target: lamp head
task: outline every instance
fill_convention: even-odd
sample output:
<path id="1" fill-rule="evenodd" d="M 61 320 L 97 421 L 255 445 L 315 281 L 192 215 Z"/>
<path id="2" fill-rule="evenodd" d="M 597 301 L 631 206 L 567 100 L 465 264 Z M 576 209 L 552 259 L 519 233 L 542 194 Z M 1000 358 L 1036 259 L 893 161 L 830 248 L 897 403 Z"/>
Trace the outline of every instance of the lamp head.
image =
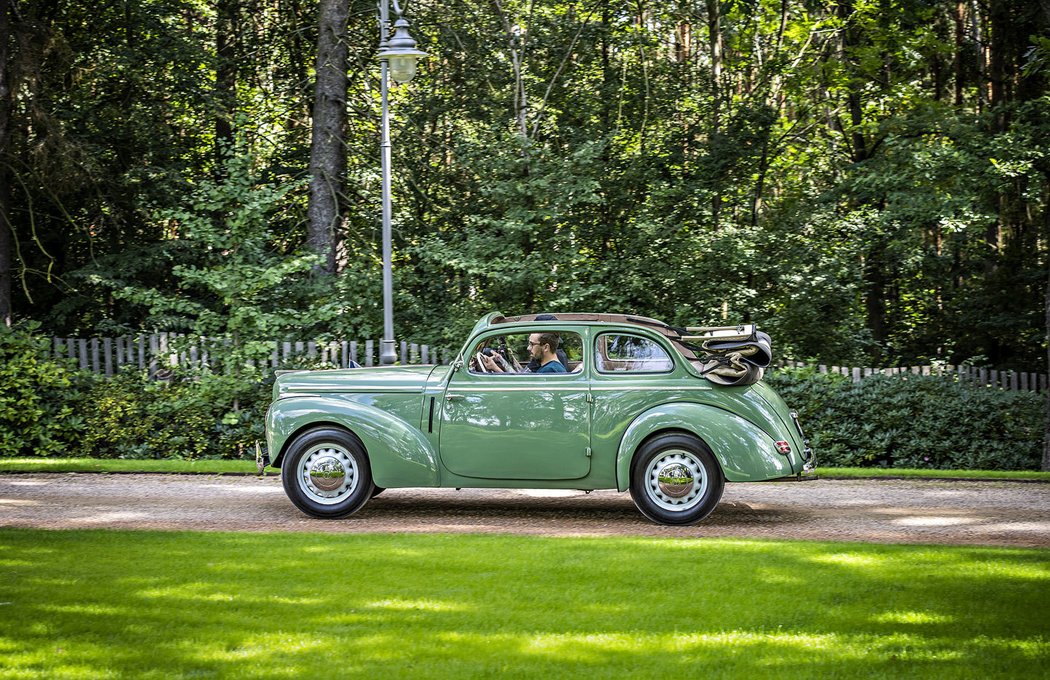
<path id="1" fill-rule="evenodd" d="M 419 58 L 427 56 L 426 52 L 416 49 L 416 42 L 408 33 L 408 23 L 405 19 L 401 18 L 396 21 L 394 27 L 395 31 L 393 36 L 381 47 L 377 57 L 388 62 L 390 76 L 395 82 L 402 83 L 408 82 L 414 77 L 416 70 L 416 63 Z"/>

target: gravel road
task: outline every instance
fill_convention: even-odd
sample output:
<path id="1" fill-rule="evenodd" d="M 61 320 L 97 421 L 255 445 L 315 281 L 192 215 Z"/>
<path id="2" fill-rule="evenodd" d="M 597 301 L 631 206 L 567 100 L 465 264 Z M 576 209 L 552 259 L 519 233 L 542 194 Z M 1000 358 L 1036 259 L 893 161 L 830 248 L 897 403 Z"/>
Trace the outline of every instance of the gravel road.
<path id="1" fill-rule="evenodd" d="M 610 492 L 421 489 L 389 490 L 373 500 L 358 515 L 342 520 L 315 520 L 300 513 L 286 500 L 279 478 L 156 475 L 44 474 L 36 475 L 0 475 L 0 526 L 57 529 L 94 528 L 225 531 L 361 532 L 482 532 L 556 536 L 744 537 L 878 542 L 1050 547 L 1050 484 L 1009 482 L 832 480 L 727 485 L 721 504 L 705 522 L 693 527 L 662 527 L 646 521 L 634 507 L 629 495 Z"/>

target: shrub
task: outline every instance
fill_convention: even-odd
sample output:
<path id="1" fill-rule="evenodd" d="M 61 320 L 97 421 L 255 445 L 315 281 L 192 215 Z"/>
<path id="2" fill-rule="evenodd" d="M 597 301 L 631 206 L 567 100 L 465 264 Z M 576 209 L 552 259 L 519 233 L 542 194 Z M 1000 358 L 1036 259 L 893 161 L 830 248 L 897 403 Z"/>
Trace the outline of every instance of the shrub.
<path id="1" fill-rule="evenodd" d="M 949 377 L 927 376 L 871 376 L 856 384 L 843 376 L 817 374 L 811 369 L 783 369 L 772 375 L 768 381 L 799 414 L 821 465 L 838 466 L 1009 470 L 1040 469 L 1046 396 L 1030 392 L 1014 392 L 957 383 Z"/>
<path id="2" fill-rule="evenodd" d="M 92 381 L 92 375 L 79 371 L 72 360 L 50 357 L 49 339 L 36 335 L 37 323 L 21 329 L 12 329 L 0 324 L 0 442 L 0 456 L 67 456 L 85 426 L 80 415 L 86 392 Z"/>
<path id="3" fill-rule="evenodd" d="M 150 458 L 154 459 L 237 458 L 254 456 L 254 443 L 263 439 L 263 419 L 268 405 L 272 381 L 221 375 L 177 375 L 170 381 L 149 381 L 141 371 L 125 371 L 118 376 L 97 384 L 90 396 L 91 407 L 86 418 L 86 431 L 81 441 L 80 455 L 104 458 Z"/>

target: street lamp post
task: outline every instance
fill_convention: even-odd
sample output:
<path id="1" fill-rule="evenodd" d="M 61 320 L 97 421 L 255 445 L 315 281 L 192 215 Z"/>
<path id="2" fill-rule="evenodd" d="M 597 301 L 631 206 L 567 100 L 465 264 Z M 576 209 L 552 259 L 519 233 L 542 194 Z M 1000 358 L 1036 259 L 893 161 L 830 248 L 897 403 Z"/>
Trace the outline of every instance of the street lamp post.
<path id="1" fill-rule="evenodd" d="M 380 47 L 377 56 L 380 61 L 381 73 L 381 135 L 382 205 L 383 295 L 384 321 L 383 337 L 380 344 L 380 365 L 390 365 L 396 362 L 393 329 L 392 294 L 392 247 L 391 146 L 389 128 L 388 77 L 399 83 L 408 83 L 416 72 L 416 59 L 427 55 L 416 48 L 416 42 L 408 33 L 408 23 L 397 0 L 392 0 L 398 18 L 394 25 L 394 35 L 390 37 L 389 0 L 379 0 Z"/>

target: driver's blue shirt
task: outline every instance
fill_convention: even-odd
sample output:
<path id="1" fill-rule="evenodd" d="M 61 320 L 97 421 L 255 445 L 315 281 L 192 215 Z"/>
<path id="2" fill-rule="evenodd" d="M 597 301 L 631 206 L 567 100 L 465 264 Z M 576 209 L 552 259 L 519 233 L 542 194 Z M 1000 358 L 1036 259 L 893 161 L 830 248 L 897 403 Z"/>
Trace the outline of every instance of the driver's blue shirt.
<path id="1" fill-rule="evenodd" d="M 551 360 L 551 361 L 543 365 L 534 372 L 536 373 L 567 373 L 566 368 L 557 360 Z"/>

